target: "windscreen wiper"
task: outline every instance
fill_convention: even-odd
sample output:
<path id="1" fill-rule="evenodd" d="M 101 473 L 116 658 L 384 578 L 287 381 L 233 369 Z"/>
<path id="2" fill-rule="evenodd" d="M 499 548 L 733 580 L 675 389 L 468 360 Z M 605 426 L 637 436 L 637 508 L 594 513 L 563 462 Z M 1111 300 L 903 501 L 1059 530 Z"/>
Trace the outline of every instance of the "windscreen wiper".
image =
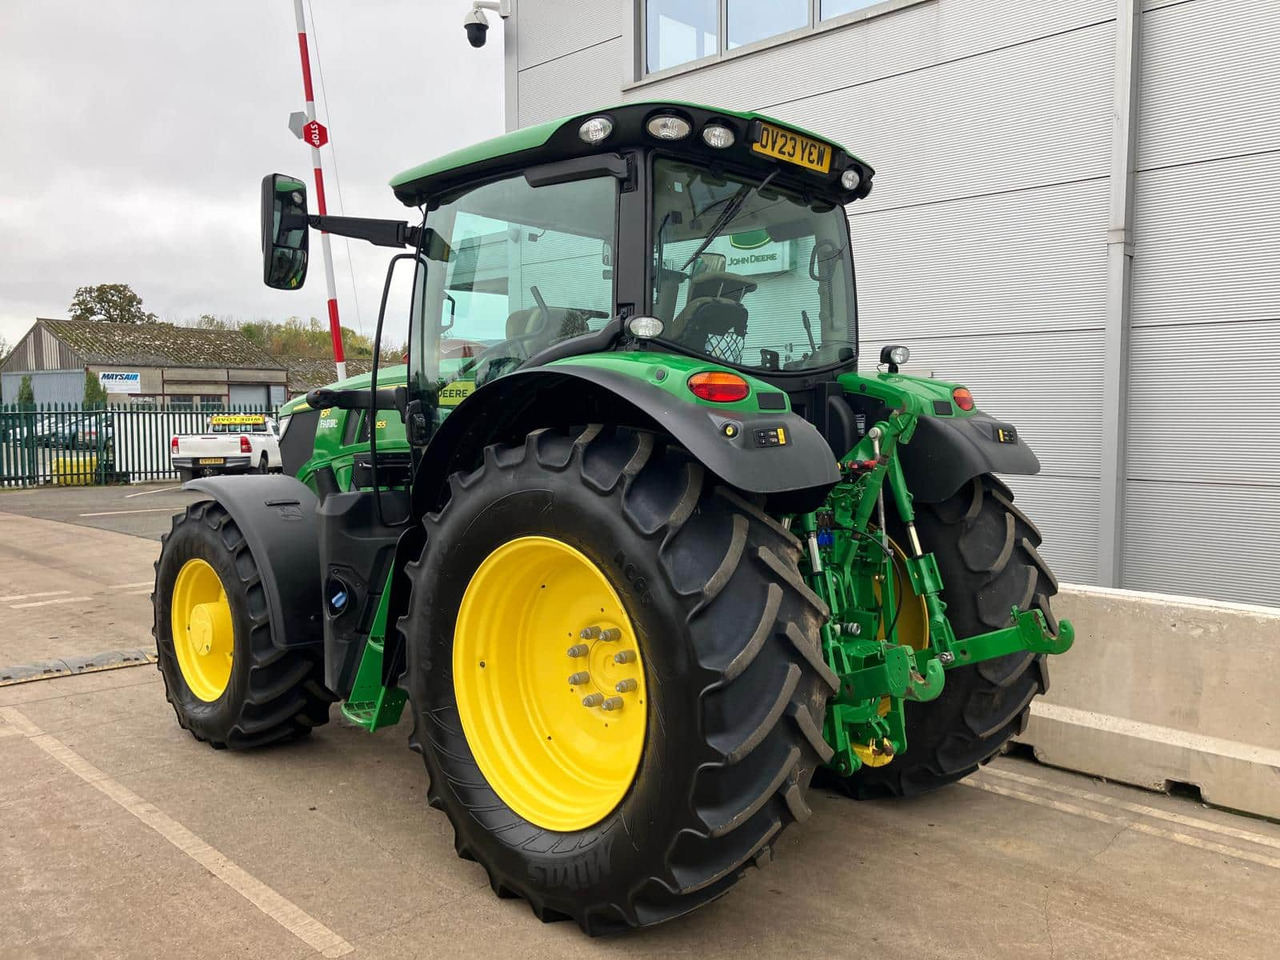
<path id="1" fill-rule="evenodd" d="M 777 173 L 776 169 L 770 172 L 758 185 L 744 184 L 729 201 L 700 245 L 681 267 L 682 271 L 688 268 L 722 232 L 738 213 L 748 198 L 752 190 L 763 190 Z"/>

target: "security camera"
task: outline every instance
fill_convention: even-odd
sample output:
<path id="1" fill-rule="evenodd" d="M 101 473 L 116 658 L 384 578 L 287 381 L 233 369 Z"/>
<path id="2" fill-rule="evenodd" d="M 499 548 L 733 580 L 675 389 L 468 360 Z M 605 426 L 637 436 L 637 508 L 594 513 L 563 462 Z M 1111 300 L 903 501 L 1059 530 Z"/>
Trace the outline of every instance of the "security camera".
<path id="1" fill-rule="evenodd" d="M 473 8 L 464 20 L 464 27 L 468 41 L 472 47 L 477 48 L 483 47 L 486 42 L 489 25 L 483 11 L 478 8 Z"/>
<path id="2" fill-rule="evenodd" d="M 464 20 L 463 24 L 469 44 L 475 48 L 484 47 L 489 26 L 484 10 L 489 10 L 497 13 L 504 20 L 511 15 L 511 0 L 474 0 L 472 8 Z"/>

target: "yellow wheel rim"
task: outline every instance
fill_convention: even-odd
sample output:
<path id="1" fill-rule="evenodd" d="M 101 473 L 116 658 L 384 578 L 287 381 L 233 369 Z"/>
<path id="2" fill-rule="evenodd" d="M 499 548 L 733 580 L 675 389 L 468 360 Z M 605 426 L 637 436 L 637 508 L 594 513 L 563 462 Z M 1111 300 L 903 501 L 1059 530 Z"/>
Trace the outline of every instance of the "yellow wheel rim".
<path id="1" fill-rule="evenodd" d="M 191 559 L 184 564 L 175 581 L 171 597 L 171 626 L 175 653 L 182 676 L 192 693 L 200 700 L 210 702 L 217 700 L 227 688 L 231 674 L 234 645 L 234 628 L 229 601 L 222 583 L 215 570 L 204 559 Z"/>
<path id="2" fill-rule="evenodd" d="M 890 539 L 889 545 L 898 562 L 892 565 L 893 573 L 893 592 L 895 607 L 901 597 L 901 611 L 898 617 L 896 632 L 900 643 L 918 651 L 926 649 L 929 645 L 928 609 L 923 597 L 913 593 L 910 584 L 903 576 L 906 564 L 906 554 L 896 542 Z M 894 754 L 883 751 L 877 743 L 852 744 L 855 753 L 865 766 L 877 767 L 886 765 L 894 760 Z M 881 699 L 878 711 L 881 716 L 887 715 L 891 705 L 888 697 Z M 885 628 L 893 616 L 893 611 L 887 611 L 887 618 L 881 625 L 877 639 L 885 640 Z M 877 598 L 882 597 L 878 584 L 875 589 Z"/>
<path id="3" fill-rule="evenodd" d="M 501 799 L 520 816 L 543 829 L 565 832 L 583 829 L 599 822 L 615 808 L 630 788 L 640 761 L 646 730 L 646 690 L 643 662 L 634 629 L 611 582 L 595 564 L 574 547 L 549 537 L 529 536 L 510 541 L 493 551 L 474 573 L 460 605 L 453 647 L 454 689 L 463 731 L 482 774 Z"/>

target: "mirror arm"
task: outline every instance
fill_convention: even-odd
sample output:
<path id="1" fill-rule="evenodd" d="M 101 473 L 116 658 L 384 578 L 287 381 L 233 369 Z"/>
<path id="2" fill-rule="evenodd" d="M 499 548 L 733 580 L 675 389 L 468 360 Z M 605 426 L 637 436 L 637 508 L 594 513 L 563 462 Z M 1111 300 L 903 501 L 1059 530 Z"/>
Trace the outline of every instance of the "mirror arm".
<path id="1" fill-rule="evenodd" d="M 323 215 L 309 215 L 308 223 L 313 227 L 335 235 L 365 240 L 375 245 L 399 248 L 412 245 L 416 247 L 419 228 L 409 226 L 408 222 L 391 220 Z"/>
<path id="2" fill-rule="evenodd" d="M 315 410 L 332 408 L 349 410 L 373 408 L 377 410 L 397 409 L 403 412 L 401 403 L 395 389 L 380 389 L 374 392 L 368 388 L 358 389 L 335 389 L 328 386 L 310 390 L 306 395 L 306 403 Z"/>

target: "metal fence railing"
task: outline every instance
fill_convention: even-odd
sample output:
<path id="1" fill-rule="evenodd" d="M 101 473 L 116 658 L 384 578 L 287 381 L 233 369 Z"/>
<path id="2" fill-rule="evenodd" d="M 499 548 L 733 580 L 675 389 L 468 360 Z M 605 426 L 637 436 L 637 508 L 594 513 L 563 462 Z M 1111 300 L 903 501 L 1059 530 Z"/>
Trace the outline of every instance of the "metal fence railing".
<path id="1" fill-rule="evenodd" d="M 14 405 L 0 406 L 0 487 L 26 487 L 47 484 L 110 484 L 177 478 L 177 473 L 170 464 L 170 441 L 172 436 L 205 433 L 212 409 L 161 409 L 119 405 L 92 407 L 53 404 L 25 407 Z M 235 408 L 234 412 L 273 415 L 274 411 Z"/>

